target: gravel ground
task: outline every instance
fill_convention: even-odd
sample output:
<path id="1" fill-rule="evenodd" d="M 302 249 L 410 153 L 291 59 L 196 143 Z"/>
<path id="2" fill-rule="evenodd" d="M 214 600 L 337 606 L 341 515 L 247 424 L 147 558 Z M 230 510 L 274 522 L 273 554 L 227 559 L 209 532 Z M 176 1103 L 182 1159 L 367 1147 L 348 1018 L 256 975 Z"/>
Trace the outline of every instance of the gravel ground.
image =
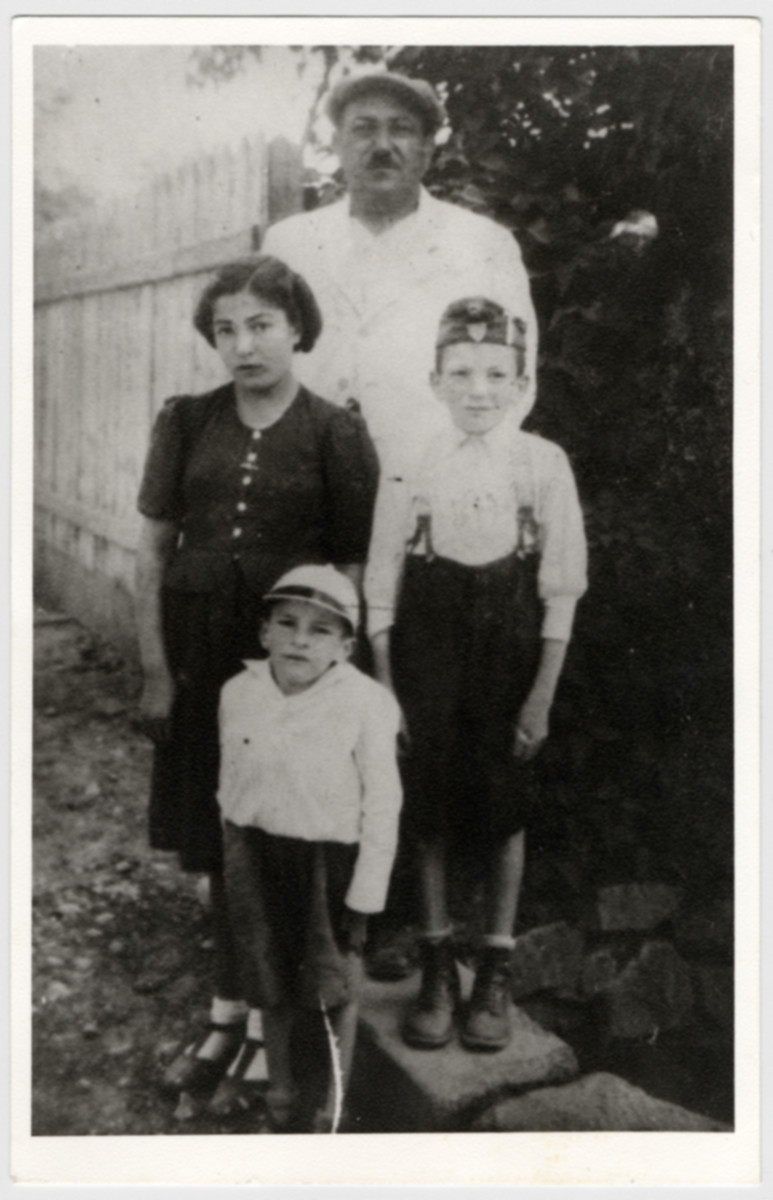
<path id="1" fill-rule="evenodd" d="M 248 1118 L 222 1127 L 214 1119 L 162 1097 L 156 1085 L 161 1071 L 196 1022 L 207 1017 L 212 946 L 207 914 L 196 895 L 196 878 L 180 873 L 172 856 L 148 851 L 145 826 L 151 747 L 131 726 L 130 713 L 140 680 L 110 647 L 89 636 L 74 622 L 39 613 L 36 622 L 36 676 L 34 721 L 33 1134 L 66 1135 L 245 1132 L 251 1127 Z"/>

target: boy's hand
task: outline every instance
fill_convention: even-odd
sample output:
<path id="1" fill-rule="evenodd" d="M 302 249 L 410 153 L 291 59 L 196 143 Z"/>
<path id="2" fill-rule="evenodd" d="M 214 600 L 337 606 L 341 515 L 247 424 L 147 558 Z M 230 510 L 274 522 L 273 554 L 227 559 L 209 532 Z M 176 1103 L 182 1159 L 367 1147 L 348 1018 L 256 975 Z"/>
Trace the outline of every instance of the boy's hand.
<path id="1" fill-rule="evenodd" d="M 354 953 L 359 956 L 363 955 L 367 932 L 367 915 L 345 907 L 342 919 L 342 925 L 344 936 L 344 947 L 347 952 Z"/>
<path id="2" fill-rule="evenodd" d="M 548 722 L 550 707 L 542 698 L 529 695 L 521 710 L 516 723 L 513 753 L 516 759 L 527 761 L 535 756 L 548 736 L 549 726 Z"/>

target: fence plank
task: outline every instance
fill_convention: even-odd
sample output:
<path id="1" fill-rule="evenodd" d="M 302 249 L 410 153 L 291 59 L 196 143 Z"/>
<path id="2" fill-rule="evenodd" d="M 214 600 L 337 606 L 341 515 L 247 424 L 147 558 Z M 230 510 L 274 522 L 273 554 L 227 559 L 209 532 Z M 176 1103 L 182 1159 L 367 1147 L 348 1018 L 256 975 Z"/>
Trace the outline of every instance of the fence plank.
<path id="1" fill-rule="evenodd" d="M 300 155 L 286 146 L 270 151 L 260 135 L 235 149 L 225 148 L 156 179 L 139 194 L 102 207 L 83 221 L 64 220 L 37 241 L 35 261 L 35 544 L 56 549 L 56 562 L 71 561 L 74 580 L 78 571 L 94 571 L 124 591 L 132 586 L 133 558 L 140 521 L 134 505 L 153 419 L 164 398 L 173 393 L 202 391 L 223 382 L 224 372 L 216 354 L 192 329 L 193 306 L 212 270 L 227 260 L 252 252 L 270 218 L 300 208 Z M 65 589 L 88 605 L 89 586 Z M 72 614 L 88 622 L 88 610 Z M 125 595 L 114 611 L 126 610 Z"/>

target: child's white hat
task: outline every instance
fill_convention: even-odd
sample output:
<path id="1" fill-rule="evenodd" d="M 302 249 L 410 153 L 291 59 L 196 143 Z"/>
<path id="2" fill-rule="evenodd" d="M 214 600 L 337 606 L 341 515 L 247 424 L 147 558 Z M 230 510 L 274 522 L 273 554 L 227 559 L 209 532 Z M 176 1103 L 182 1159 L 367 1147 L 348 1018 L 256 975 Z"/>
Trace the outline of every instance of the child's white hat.
<path id="1" fill-rule="evenodd" d="M 359 602 L 355 588 L 349 579 L 330 564 L 322 565 L 306 565 L 295 568 L 284 574 L 264 597 L 265 601 L 290 600 L 303 600 L 333 613 L 347 621 L 354 632 L 359 624 Z"/>

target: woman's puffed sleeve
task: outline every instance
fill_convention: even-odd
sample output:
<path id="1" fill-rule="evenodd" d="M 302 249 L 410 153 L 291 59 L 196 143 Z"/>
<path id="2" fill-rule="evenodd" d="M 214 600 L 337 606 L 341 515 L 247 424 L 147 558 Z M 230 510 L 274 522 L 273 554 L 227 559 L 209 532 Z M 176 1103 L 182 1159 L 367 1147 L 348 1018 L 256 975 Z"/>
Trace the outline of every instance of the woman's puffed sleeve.
<path id="1" fill-rule="evenodd" d="M 180 409 L 186 397 L 176 396 L 166 401 L 154 422 L 148 454 L 146 458 L 137 506 L 142 515 L 151 519 L 179 521 L 182 515 L 182 475 L 184 467 L 183 442 L 183 428 Z"/>
<path id="2" fill-rule="evenodd" d="M 389 881 L 397 849 L 399 818 L 402 794 L 396 751 L 400 714 L 395 698 L 381 685 L 368 680 L 370 694 L 363 702 L 362 730 L 354 751 L 362 783 L 362 808 L 359 853 L 345 902 L 348 907 L 361 913 L 374 913 L 382 911 L 386 902 Z"/>
<path id="3" fill-rule="evenodd" d="M 359 415 L 344 409 L 336 409 L 328 420 L 323 441 L 323 450 L 326 496 L 329 524 L 328 538 L 333 563 L 365 563 L 369 545 L 379 474 L 378 457 L 364 421 Z"/>
<path id="4" fill-rule="evenodd" d="M 540 490 L 540 515 L 543 539 L 538 581 L 539 593 L 546 606 L 541 636 L 569 641 L 577 601 L 587 589 L 587 553 L 583 519 L 573 472 L 565 454 L 558 446 L 550 444 L 544 480 Z"/>

